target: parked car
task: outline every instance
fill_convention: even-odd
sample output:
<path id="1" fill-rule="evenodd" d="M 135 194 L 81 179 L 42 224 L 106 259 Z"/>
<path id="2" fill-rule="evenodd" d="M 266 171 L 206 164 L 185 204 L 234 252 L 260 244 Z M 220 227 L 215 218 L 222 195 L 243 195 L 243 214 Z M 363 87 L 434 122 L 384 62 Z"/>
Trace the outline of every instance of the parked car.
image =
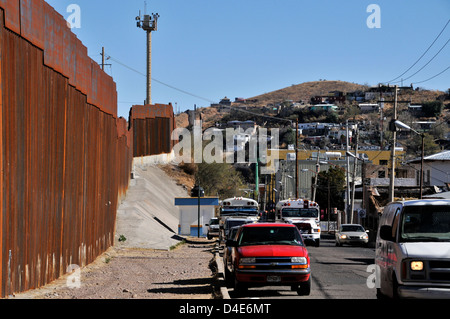
<path id="1" fill-rule="evenodd" d="M 450 298 L 450 200 L 415 200 L 411 201 L 394 202 L 385 207 L 384 211 L 379 223 L 376 245 L 377 287 L 377 297 L 422 298 Z"/>
<path id="2" fill-rule="evenodd" d="M 228 287 L 232 287 L 232 283 L 233 284 L 230 280 L 232 276 L 230 275 L 229 270 L 231 267 L 231 259 L 232 249 L 233 247 L 225 245 L 223 252 L 223 261 L 225 272 L 225 276 L 226 282 Z M 228 244 L 231 242 L 235 239 L 237 232 L 241 226 L 231 227 L 228 238 L 229 236 L 230 240 L 227 242 Z"/>
<path id="3" fill-rule="evenodd" d="M 339 229 L 335 234 L 335 238 L 336 246 L 342 246 L 343 244 L 356 245 L 360 245 L 367 246 L 369 241 L 368 230 L 366 231 L 362 225 L 356 224 L 342 224 Z"/>
<path id="4" fill-rule="evenodd" d="M 219 237 L 220 230 L 219 227 L 219 218 L 215 217 L 211 219 L 210 218 L 209 224 L 206 224 L 207 228 L 208 226 L 207 236 L 208 240 L 210 240 L 214 237 Z"/>
<path id="5" fill-rule="evenodd" d="M 225 244 L 228 239 L 229 232 L 231 228 L 242 225 L 256 222 L 256 219 L 244 217 L 228 217 L 225 221 L 221 229 L 220 236 L 220 242 L 225 245 Z"/>
<path id="6" fill-rule="evenodd" d="M 233 282 L 234 290 L 237 295 L 243 292 L 249 287 L 254 286 L 291 286 L 291 290 L 296 290 L 299 295 L 309 295 L 311 288 L 311 278 L 310 259 L 299 230 L 293 224 L 269 223 L 255 223 L 241 226 L 238 231 L 234 240 L 227 241 L 227 246 L 232 247 L 231 256 L 231 262 L 227 263 L 228 271 L 232 278 L 228 280 Z"/>

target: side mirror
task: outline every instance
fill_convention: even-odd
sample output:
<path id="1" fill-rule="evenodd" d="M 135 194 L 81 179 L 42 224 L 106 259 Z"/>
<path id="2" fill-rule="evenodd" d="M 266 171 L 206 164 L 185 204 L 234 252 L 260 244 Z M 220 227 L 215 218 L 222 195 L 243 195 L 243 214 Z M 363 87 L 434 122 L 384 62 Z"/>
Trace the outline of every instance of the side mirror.
<path id="1" fill-rule="evenodd" d="M 389 241 L 393 241 L 392 231 L 392 227 L 390 226 L 381 226 L 380 231 L 380 237 L 381 239 Z"/>
<path id="2" fill-rule="evenodd" d="M 369 230 L 366 230 L 366 233 L 369 233 Z"/>
<path id="3" fill-rule="evenodd" d="M 237 242 L 233 240 L 227 240 L 226 242 L 226 246 L 231 247 L 237 247 Z"/>
<path id="4" fill-rule="evenodd" d="M 209 224 L 205 224 L 206 227 L 211 226 Z"/>

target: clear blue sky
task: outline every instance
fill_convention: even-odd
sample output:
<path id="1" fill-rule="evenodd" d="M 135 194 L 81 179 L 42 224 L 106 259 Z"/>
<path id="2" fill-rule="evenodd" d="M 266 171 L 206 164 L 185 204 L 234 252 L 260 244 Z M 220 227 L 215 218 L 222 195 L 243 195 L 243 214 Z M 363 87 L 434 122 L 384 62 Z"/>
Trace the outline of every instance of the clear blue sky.
<path id="1" fill-rule="evenodd" d="M 372 85 L 393 80 L 412 66 L 429 47 L 450 19 L 450 0 L 444 0 L 268 0 L 147 0 L 147 13 L 160 13 L 158 29 L 153 35 L 152 103 L 175 103 L 181 111 L 210 105 L 226 96 L 232 99 L 239 97 L 248 98 L 295 84 L 322 79 L 339 80 Z M 81 9 L 81 29 L 72 29 L 88 49 L 90 57 L 100 63 L 102 45 L 114 61 L 107 61 L 113 65 L 105 69 L 117 83 L 119 115 L 127 118 L 130 107 L 134 104 L 142 104 L 146 95 L 145 77 L 130 68 L 146 73 L 146 36 L 143 30 L 137 28 L 135 18 L 141 9 L 144 13 L 144 0 L 45 0 L 67 19 L 71 15 L 67 11 L 68 4 L 77 3 Z M 405 85 L 429 79 L 450 66 L 450 42 L 425 68 L 412 77 L 406 80 L 431 60 L 450 38 L 450 23 L 440 37 L 421 60 L 403 76 Z M 428 89 L 446 90 L 450 88 L 450 69 L 432 80 L 415 85 Z M 373 13 L 365 11 L 370 4 L 377 4 L 381 10 L 381 28 L 368 28 L 366 19 Z M 164 84 L 192 94 L 183 93 Z"/>

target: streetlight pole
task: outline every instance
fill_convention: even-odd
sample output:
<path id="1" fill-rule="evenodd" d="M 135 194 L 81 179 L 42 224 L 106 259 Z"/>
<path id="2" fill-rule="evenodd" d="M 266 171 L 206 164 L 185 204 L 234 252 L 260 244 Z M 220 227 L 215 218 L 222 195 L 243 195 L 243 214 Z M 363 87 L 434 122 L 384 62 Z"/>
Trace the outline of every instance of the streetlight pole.
<path id="1" fill-rule="evenodd" d="M 390 181 L 389 194 L 389 198 L 390 202 L 393 202 L 395 197 L 394 193 L 395 193 L 395 166 L 396 147 L 397 135 L 395 130 L 391 133 L 393 133 L 393 142 L 391 148 L 391 166 L 392 164 L 391 171 Z M 395 121 L 397 120 L 397 116 L 398 94 L 398 87 L 396 84 L 395 89 L 395 96 L 394 111 L 393 120 Z"/>
<path id="2" fill-rule="evenodd" d="M 349 158 L 347 155 L 346 162 L 347 169 L 346 172 L 346 183 L 347 187 L 346 196 L 346 206 L 347 222 L 350 223 L 350 220 L 352 212 L 350 212 L 350 172 L 349 174 L 350 162 Z M 346 124 L 346 152 L 350 151 L 349 150 L 349 123 L 347 119 Z"/>
<path id="3" fill-rule="evenodd" d="M 423 199 L 423 193 L 424 175 L 424 156 L 425 158 L 424 149 L 424 139 L 425 135 L 423 134 L 421 134 L 422 144 L 421 162 L 420 179 L 420 199 Z"/>
<path id="4" fill-rule="evenodd" d="M 296 128 L 295 132 L 296 136 L 296 144 L 295 148 L 296 152 L 295 157 L 296 164 L 295 168 L 296 176 L 295 182 L 296 188 L 295 195 L 296 193 L 296 199 L 299 199 L 299 160 L 298 156 L 299 150 L 299 144 L 298 138 L 299 140 L 298 132 L 299 122 L 297 118 L 296 124 Z"/>
<path id="5" fill-rule="evenodd" d="M 423 194 L 424 174 L 424 156 L 425 158 L 424 149 L 424 141 L 425 135 L 422 133 L 420 133 L 404 123 L 400 121 L 396 120 L 394 123 L 396 128 L 404 129 L 404 130 L 413 132 L 418 135 L 421 136 L 421 159 L 420 180 L 420 199 L 423 199 Z"/>

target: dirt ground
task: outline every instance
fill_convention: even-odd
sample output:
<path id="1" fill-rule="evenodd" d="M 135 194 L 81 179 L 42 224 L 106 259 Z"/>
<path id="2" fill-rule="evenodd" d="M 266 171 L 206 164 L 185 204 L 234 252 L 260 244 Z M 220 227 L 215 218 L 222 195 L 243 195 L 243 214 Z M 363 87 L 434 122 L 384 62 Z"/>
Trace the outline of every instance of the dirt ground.
<path id="1" fill-rule="evenodd" d="M 85 267 L 77 274 L 67 275 L 44 287 L 10 297 L 12 299 L 220 299 L 220 291 L 217 287 L 217 268 L 214 260 L 215 242 L 202 238 L 188 238 L 171 251 L 160 251 L 148 249 L 134 249 L 115 247 L 111 248 L 93 263 Z M 79 288 L 72 288 L 79 283 Z"/>

